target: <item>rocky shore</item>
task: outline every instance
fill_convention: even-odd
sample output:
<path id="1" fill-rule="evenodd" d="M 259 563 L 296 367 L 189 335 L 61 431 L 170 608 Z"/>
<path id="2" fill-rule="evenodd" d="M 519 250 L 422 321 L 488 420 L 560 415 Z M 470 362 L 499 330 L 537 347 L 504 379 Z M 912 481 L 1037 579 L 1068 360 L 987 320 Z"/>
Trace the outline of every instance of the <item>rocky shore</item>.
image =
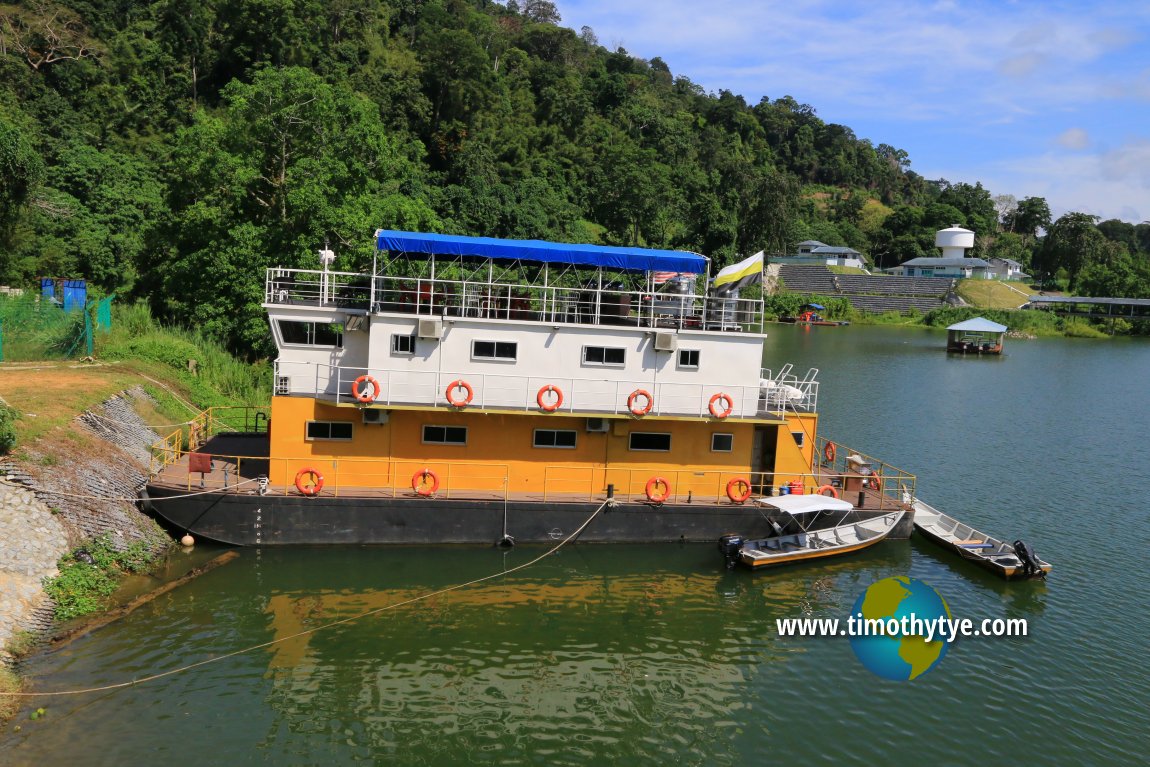
<path id="1" fill-rule="evenodd" d="M 11 661 L 4 648 L 23 631 L 38 635 L 52 628 L 53 604 L 43 591 L 42 580 L 57 573 L 57 560 L 86 541 L 103 533 L 126 544 L 143 539 L 157 550 L 169 544 L 169 539 L 153 520 L 137 509 L 133 499 L 149 473 L 150 447 L 158 438 L 137 415 L 132 402 L 149 397 L 141 388 L 121 393 L 72 421 L 72 428 L 83 432 L 79 448 L 76 439 L 46 437 L 21 451 L 21 460 L 0 459 L 0 662 Z"/>

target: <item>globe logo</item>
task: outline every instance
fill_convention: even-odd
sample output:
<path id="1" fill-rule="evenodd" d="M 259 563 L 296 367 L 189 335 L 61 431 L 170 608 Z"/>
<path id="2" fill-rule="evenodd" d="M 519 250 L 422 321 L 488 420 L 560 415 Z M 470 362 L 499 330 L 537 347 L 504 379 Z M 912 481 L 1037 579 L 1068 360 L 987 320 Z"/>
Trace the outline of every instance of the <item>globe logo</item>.
<path id="1" fill-rule="evenodd" d="M 939 593 L 921 580 L 906 576 L 884 578 L 869 586 L 858 598 L 852 608 L 850 645 L 860 662 L 876 675 L 893 680 L 912 680 L 933 669 L 947 653 L 948 643 L 935 632 L 933 641 L 927 642 L 924 623 L 951 618 L 949 608 Z"/>

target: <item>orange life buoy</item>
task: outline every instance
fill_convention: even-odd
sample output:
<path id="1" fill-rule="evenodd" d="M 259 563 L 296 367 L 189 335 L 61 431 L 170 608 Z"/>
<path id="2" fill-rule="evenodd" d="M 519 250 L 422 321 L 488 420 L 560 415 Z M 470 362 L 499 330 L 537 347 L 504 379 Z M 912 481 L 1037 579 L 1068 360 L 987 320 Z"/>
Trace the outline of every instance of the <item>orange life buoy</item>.
<path id="1" fill-rule="evenodd" d="M 473 389 L 466 381 L 459 379 L 450 383 L 447 388 L 445 395 L 449 404 L 455 407 L 460 408 L 465 406 L 471 402 L 473 397 Z M 453 394 L 459 389 L 463 389 L 466 393 L 462 399 L 456 399 Z"/>
<path id="2" fill-rule="evenodd" d="M 831 485 L 823 485 L 816 489 L 816 494 L 821 495 L 827 495 L 826 491 L 830 491 L 830 497 L 837 499 L 840 497 L 837 489 Z"/>
<path id="3" fill-rule="evenodd" d="M 352 393 L 356 400 L 365 404 L 373 402 L 379 395 L 381 391 L 381 387 L 376 379 L 369 375 L 362 375 L 355 380 L 352 385 Z M 366 386 L 361 392 L 360 385 L 365 383 L 370 385 L 370 395 Z"/>
<path id="4" fill-rule="evenodd" d="M 726 484 L 726 493 L 729 499 L 735 503 L 743 503 L 751 496 L 751 486 L 748 480 L 743 477 L 734 477 Z M 741 491 L 737 488 L 742 487 Z"/>
<path id="5" fill-rule="evenodd" d="M 647 499 L 653 503 L 660 504 L 664 502 L 671 495 L 671 487 L 669 482 L 665 479 L 655 475 L 646 482 L 645 492 Z M 660 494 L 654 491 L 658 485 L 662 485 L 666 488 L 664 492 Z"/>
<path id="6" fill-rule="evenodd" d="M 646 415 L 653 408 L 653 396 L 646 390 L 639 389 L 632 392 L 629 396 L 627 402 L 628 408 L 633 415 L 640 416 Z M 646 397 L 646 404 L 642 407 L 636 407 L 636 400 L 640 397 Z"/>
<path id="7" fill-rule="evenodd" d="M 554 412 L 563 404 L 563 393 L 558 387 L 548 384 L 539 389 L 537 396 L 537 402 L 540 408 L 546 412 Z M 544 396 L 549 393 L 555 393 L 555 400 L 551 403 L 545 403 Z"/>
<path id="8" fill-rule="evenodd" d="M 708 408 L 711 414 L 718 419 L 724 419 L 730 415 L 733 409 L 733 401 L 731 397 L 724 393 L 720 392 L 712 396 L 709 403 Z M 725 406 L 717 411 L 716 405 L 720 400 L 725 402 Z"/>
<path id="9" fill-rule="evenodd" d="M 434 472 L 427 468 L 423 468 L 414 473 L 411 480 L 412 488 L 416 493 L 422 496 L 432 496 L 438 489 L 440 484 L 438 476 Z"/>
<path id="10" fill-rule="evenodd" d="M 864 482 L 865 487 L 873 491 L 877 491 L 881 489 L 881 476 L 876 474 L 871 474 Z"/>
<path id="11" fill-rule="evenodd" d="M 314 468 L 307 467 L 300 470 L 295 477 L 295 486 L 300 493 L 305 496 L 312 497 L 318 495 L 324 484 L 324 478 L 322 474 Z M 309 475 L 313 478 L 310 485 L 305 485 L 304 478 Z"/>
<path id="12" fill-rule="evenodd" d="M 835 461 L 836 453 L 836 447 L 833 442 L 827 441 L 823 449 L 824 460 L 826 463 L 831 464 Z"/>

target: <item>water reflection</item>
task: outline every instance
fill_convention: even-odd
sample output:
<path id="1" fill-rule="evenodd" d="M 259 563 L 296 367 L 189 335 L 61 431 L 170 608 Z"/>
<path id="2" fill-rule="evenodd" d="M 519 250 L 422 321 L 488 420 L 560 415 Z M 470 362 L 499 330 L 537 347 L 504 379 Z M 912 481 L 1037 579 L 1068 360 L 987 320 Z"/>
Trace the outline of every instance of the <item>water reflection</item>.
<path id="1" fill-rule="evenodd" d="M 109 694 L 47 701 L 48 717 L 32 722 L 27 710 L 0 737 L 4 765 L 103 763 L 334 765 L 364 763 L 728 764 L 891 761 L 940 763 L 1019 760 L 1055 764 L 1140 762 L 1149 679 L 1141 667 L 1144 620 L 1136 607 L 1148 581 L 1141 562 L 1146 512 L 1112 476 L 1136 476 L 1150 412 L 1140 405 L 1138 383 L 1150 375 L 1150 345 L 1130 343 L 1019 342 L 996 365 L 947 360 L 939 332 L 844 327 L 805 335 L 781 327 L 770 332 L 767 367 L 789 361 L 821 368 L 822 424 L 831 436 L 917 472 L 923 499 L 984 530 L 1026 537 L 1055 568 L 1049 582 L 1008 583 L 926 542 L 888 541 L 846 558 L 758 573 L 726 571 L 714 546 L 575 546 L 524 572 L 302 636 L 299 632 L 518 565 L 542 549 L 304 549 L 250 552 L 120 622 L 27 666 L 41 690 L 111 684 L 280 639 L 285 640 L 190 672 Z M 903 685 L 878 679 L 856 662 L 845 640 L 777 637 L 776 618 L 842 618 L 867 585 L 891 575 L 912 575 L 937 588 L 958 618 L 1028 618 L 1031 635 L 1023 639 L 959 641 L 936 670 Z M 1086 524 L 1097 546 L 1063 546 L 1069 532 Z"/>

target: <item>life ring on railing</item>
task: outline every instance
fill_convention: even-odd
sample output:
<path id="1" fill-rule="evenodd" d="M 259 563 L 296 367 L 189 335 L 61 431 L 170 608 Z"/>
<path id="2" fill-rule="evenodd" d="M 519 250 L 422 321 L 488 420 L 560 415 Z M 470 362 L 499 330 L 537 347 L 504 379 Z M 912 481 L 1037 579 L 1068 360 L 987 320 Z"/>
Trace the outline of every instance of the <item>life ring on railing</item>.
<path id="1" fill-rule="evenodd" d="M 664 477 L 654 476 L 649 479 L 645 487 L 645 493 L 648 500 L 653 503 L 657 504 L 661 504 L 667 500 L 671 493 L 671 485 Z M 666 489 L 663 493 L 657 493 L 656 489 L 659 485 L 663 485 Z"/>
<path id="2" fill-rule="evenodd" d="M 438 490 L 440 483 L 438 476 L 428 468 L 424 468 L 417 471 L 413 474 L 411 482 L 412 488 L 416 493 L 422 496 L 431 496 Z"/>
<path id="3" fill-rule="evenodd" d="M 745 502 L 751 496 L 751 486 L 749 481 L 743 477 L 734 477 L 726 484 L 726 493 L 728 497 L 733 503 L 740 504 Z M 736 488 L 743 487 L 741 491 Z"/>
<path id="4" fill-rule="evenodd" d="M 636 416 L 642 416 L 647 414 L 652 409 L 654 400 L 652 395 L 647 390 L 639 389 L 632 392 L 627 399 L 627 406 L 631 413 Z M 646 404 L 642 407 L 636 407 L 636 400 L 641 396 L 646 399 Z"/>
<path id="5" fill-rule="evenodd" d="M 297 473 L 294 484 L 298 491 L 304 496 L 313 497 L 319 494 L 324 484 L 324 477 L 320 472 L 313 468 L 305 467 Z M 305 484 L 304 479 L 309 475 L 313 478 L 311 484 Z"/>
<path id="6" fill-rule="evenodd" d="M 558 387 L 549 384 L 540 388 L 537 395 L 537 402 L 540 409 L 546 412 L 554 412 L 559 409 L 563 402 L 563 393 Z M 549 404 L 544 402 L 544 396 L 549 393 L 555 393 L 555 401 Z"/>
<path id="7" fill-rule="evenodd" d="M 882 480 L 881 475 L 873 474 L 866 478 L 863 483 L 866 488 L 875 491 L 879 491 L 881 488 L 881 484 Z"/>
<path id="8" fill-rule="evenodd" d="M 836 447 L 833 442 L 827 441 L 824 446 L 823 450 L 824 462 L 828 464 L 833 464 L 836 456 Z"/>
<path id="9" fill-rule="evenodd" d="M 376 379 L 369 375 L 364 375 L 357 378 L 352 385 L 352 393 L 356 400 L 362 403 L 367 404 L 372 402 L 378 397 L 381 392 L 381 388 L 379 383 Z M 360 391 L 360 385 L 365 383 L 371 386 L 371 392 L 369 395 L 366 386 L 363 391 Z"/>
<path id="10" fill-rule="evenodd" d="M 837 499 L 840 497 L 839 492 L 836 488 L 829 484 L 821 486 L 816 489 L 815 494 L 822 495 L 827 495 L 826 491 L 830 491 L 830 497 Z"/>
<path id="11" fill-rule="evenodd" d="M 719 419 L 724 419 L 730 415 L 733 410 L 733 401 L 730 396 L 720 391 L 711 397 L 709 403 L 708 408 L 712 416 Z M 716 410 L 716 404 L 721 401 L 725 402 L 725 407 L 720 410 Z"/>
<path id="12" fill-rule="evenodd" d="M 471 402 L 473 397 L 473 390 L 470 384 L 460 378 L 448 384 L 445 395 L 448 403 L 454 407 L 460 408 L 465 406 Z M 457 399 L 453 396 L 457 389 L 463 389 L 466 393 L 462 399 Z"/>

